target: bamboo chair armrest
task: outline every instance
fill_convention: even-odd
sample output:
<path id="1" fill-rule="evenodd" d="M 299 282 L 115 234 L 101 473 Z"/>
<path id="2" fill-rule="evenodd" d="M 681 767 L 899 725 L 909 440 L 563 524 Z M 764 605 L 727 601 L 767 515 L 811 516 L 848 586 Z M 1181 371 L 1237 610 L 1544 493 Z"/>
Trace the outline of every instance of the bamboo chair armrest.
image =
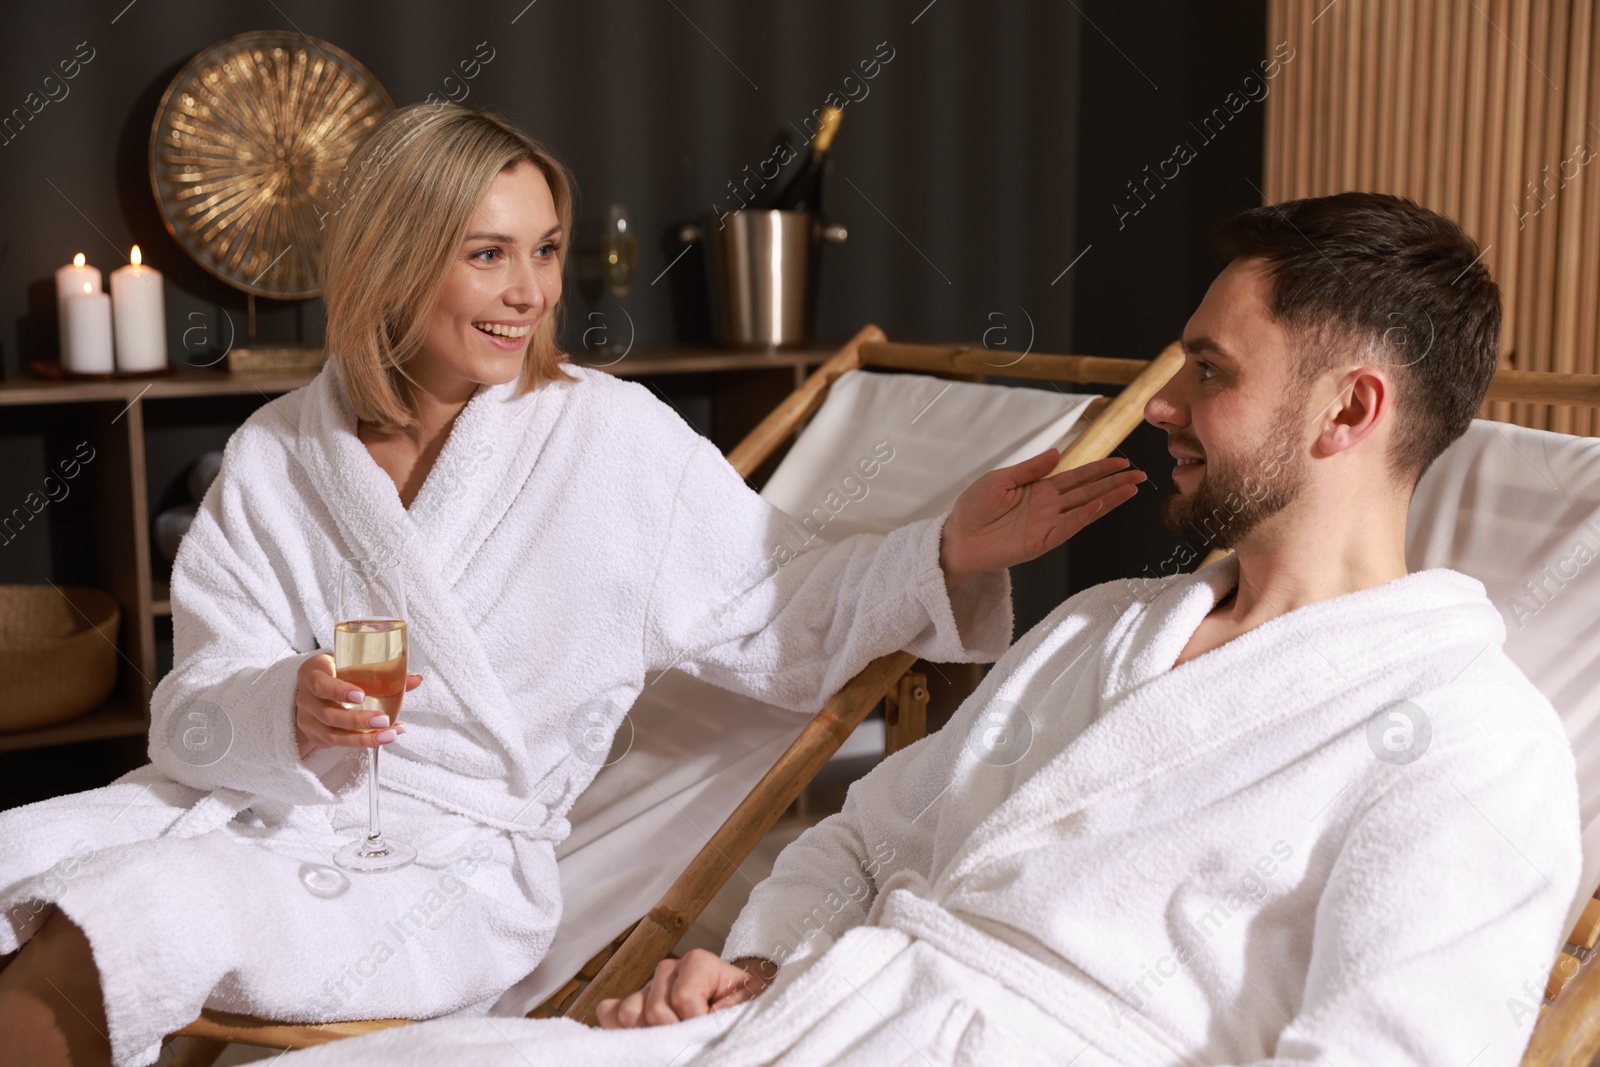
<path id="1" fill-rule="evenodd" d="M 1064 450 L 1052 474 L 1109 456 L 1144 418 L 1144 410 L 1149 401 L 1170 379 L 1183 364 L 1182 347 L 1174 343 L 1167 346 L 1153 361 L 1117 361 L 1137 363 L 1141 369 L 1131 382 L 1105 406 L 1096 420 L 1085 416 L 1086 427 L 1076 440 Z M 1095 358 L 1094 364 L 1104 364 L 1112 361 Z M 1061 357 L 1090 360 L 1094 357 Z"/>
<path id="2" fill-rule="evenodd" d="M 883 340 L 885 335 L 879 327 L 868 324 L 807 378 L 805 382 L 767 415 L 727 456 L 728 461 L 742 477 L 748 478 L 800 425 L 822 405 L 833 382 L 844 374 L 861 366 L 860 349 L 864 343 Z"/>
<path id="3" fill-rule="evenodd" d="M 1594 950 L 1600 941 L 1600 899 L 1590 898 L 1586 903 L 1575 926 L 1570 939 L 1572 943 L 1588 951 Z"/>
<path id="4" fill-rule="evenodd" d="M 666 957 L 706 904 L 729 879 L 738 865 L 729 855 L 745 856 L 891 687 L 915 663 L 915 655 L 901 651 L 874 660 L 823 707 L 711 838 L 564 1014 L 594 1026 L 599 1000 L 632 994 L 650 978 L 658 962 Z"/>
<path id="5" fill-rule="evenodd" d="M 1485 401 L 1508 401 L 1535 402 L 1569 406 L 1600 406 L 1600 375 L 1571 373 L 1501 369 L 1492 377 Z"/>
<path id="6" fill-rule="evenodd" d="M 1522 1062 L 1522 1067 L 1589 1067 L 1600 1047 L 1600 989 L 1600 969 L 1592 965 L 1580 966 L 1538 1019 Z"/>
<path id="7" fill-rule="evenodd" d="M 880 340 L 860 346 L 863 365 L 947 375 L 982 376 L 1122 385 L 1133 382 L 1150 367 L 1150 361 L 1092 356 L 1028 353 L 1019 358 L 997 363 L 995 351 L 962 345 L 942 346 Z"/>
<path id="8" fill-rule="evenodd" d="M 178 1031 L 178 1035 L 213 1039 L 262 1047 L 304 1049 L 346 1038 L 412 1024 L 414 1020 L 388 1019 L 332 1022 L 315 1024 L 274 1022 L 251 1017 L 206 1009 L 201 1016 Z"/>
<path id="9" fill-rule="evenodd" d="M 908 672 L 884 695 L 885 715 L 885 757 L 926 737 L 927 713 L 930 696 L 926 676 L 918 672 Z"/>

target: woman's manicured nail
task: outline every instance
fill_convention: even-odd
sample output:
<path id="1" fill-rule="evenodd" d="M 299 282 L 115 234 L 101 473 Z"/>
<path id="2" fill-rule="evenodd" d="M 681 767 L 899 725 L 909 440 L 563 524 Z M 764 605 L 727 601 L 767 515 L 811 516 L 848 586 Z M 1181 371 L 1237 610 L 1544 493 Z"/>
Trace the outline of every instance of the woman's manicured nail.
<path id="1" fill-rule="evenodd" d="M 406 731 L 406 727 L 403 723 L 395 727 L 397 734 L 404 734 Z"/>
<path id="2" fill-rule="evenodd" d="M 383 714 L 378 714 L 371 717 L 369 721 L 369 726 L 375 728 L 381 728 L 390 726 L 388 717 Z"/>
<path id="3" fill-rule="evenodd" d="M 378 733 L 375 737 L 375 742 L 380 745 L 389 743 L 395 740 L 397 736 L 396 732 L 392 729 L 388 729 Z"/>
<path id="4" fill-rule="evenodd" d="M 347 692 L 346 699 L 348 702 L 357 703 L 364 701 L 364 695 L 361 690 L 352 688 Z"/>

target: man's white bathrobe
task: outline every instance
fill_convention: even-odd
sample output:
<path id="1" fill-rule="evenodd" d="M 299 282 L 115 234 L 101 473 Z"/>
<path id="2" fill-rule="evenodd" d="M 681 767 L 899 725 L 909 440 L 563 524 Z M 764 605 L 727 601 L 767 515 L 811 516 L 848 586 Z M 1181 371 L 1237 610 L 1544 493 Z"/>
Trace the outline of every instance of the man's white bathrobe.
<path id="1" fill-rule="evenodd" d="M 265 405 L 230 438 L 221 472 L 183 543 L 172 579 L 175 667 L 155 689 L 149 765 L 104 788 L 0 814 L 0 954 L 16 950 L 58 906 L 88 934 L 101 975 L 116 1064 L 152 1063 L 161 1037 L 211 1006 L 288 1020 L 426 1016 L 484 1009 L 542 959 L 561 913 L 553 848 L 569 831 L 564 815 L 603 763 L 611 734 L 652 673 L 673 667 L 780 705 L 811 711 L 872 658 L 912 644 L 935 660 L 994 659 L 1012 636 L 1006 576 L 980 576 L 949 595 L 937 558 L 943 517 L 825 547 L 751 491 L 712 446 L 645 388 L 588 369 L 517 399 L 512 384 L 482 390 L 467 404 L 410 509 L 360 441 L 333 362 L 307 387 Z M 293 734 L 297 670 L 308 654 L 331 648 L 341 560 L 398 556 L 407 583 L 412 665 L 426 680 L 404 700 L 408 733 L 382 751 L 385 831 L 419 848 L 418 865 L 392 873 L 345 876 L 330 855 L 367 825 L 365 760 L 356 749 L 322 749 L 301 761 Z"/>
<path id="2" fill-rule="evenodd" d="M 288 1056 L 283 1067 L 341 1064 L 834 1064 L 1297 1064 L 1503 1067 L 1518 1062 L 1555 952 L 1580 870 L 1574 763 L 1552 707 L 1503 654 L 1504 626 L 1478 581 L 1439 569 L 1294 610 L 1176 668 L 1173 663 L 1202 619 L 1238 580 L 1232 560 L 1157 584 L 1148 603 L 1130 583 L 1109 583 L 1073 598 L 1016 644 L 946 728 L 887 760 L 853 787 L 843 809 L 788 847 L 737 921 L 723 955 L 782 960 L 776 985 L 752 1002 L 678 1025 L 626 1032 L 588 1031 L 568 1021 L 445 1020 Z"/>

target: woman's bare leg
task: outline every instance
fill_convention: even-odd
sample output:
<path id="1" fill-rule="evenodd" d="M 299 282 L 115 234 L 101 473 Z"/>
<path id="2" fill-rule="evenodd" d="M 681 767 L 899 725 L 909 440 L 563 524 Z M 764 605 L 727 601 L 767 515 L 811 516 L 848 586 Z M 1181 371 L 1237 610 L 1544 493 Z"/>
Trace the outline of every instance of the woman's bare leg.
<path id="1" fill-rule="evenodd" d="M 101 988 L 87 937 L 63 913 L 57 912 L 0 974 L 0 1034 L 5 1034 L 9 1061 L 34 1067 L 99 1067 L 110 1064 L 110 1050 Z"/>

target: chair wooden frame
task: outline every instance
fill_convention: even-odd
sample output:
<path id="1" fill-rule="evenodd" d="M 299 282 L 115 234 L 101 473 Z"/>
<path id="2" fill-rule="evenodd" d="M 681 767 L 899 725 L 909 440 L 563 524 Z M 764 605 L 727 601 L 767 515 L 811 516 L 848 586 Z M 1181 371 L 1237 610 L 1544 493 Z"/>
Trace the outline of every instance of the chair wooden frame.
<path id="1" fill-rule="evenodd" d="M 1600 969 L 1588 964 L 1600 939 L 1600 888 L 1590 895 L 1564 949 L 1558 953 L 1545 988 L 1545 998 L 1521 1067 L 1589 1067 L 1600 1054 Z M 1600 408 L 1600 375 L 1566 373 L 1499 371 L 1491 383 L 1487 399 Z"/>
<path id="2" fill-rule="evenodd" d="M 886 702 L 888 752 L 910 745 L 924 734 L 928 693 L 925 676 L 910 671 L 917 657 L 903 650 L 874 660 L 825 704 L 677 878 L 655 907 L 588 962 L 529 1017 L 566 1016 L 594 1025 L 599 1001 L 638 990 L 759 841 L 881 699 Z M 728 455 L 729 464 L 748 478 L 818 411 L 834 381 L 851 370 L 871 368 L 910 371 L 979 380 L 987 376 L 1125 386 L 1117 395 L 1094 399 L 1083 414 L 1084 430 L 1062 453 L 1057 472 L 1109 456 L 1143 419 L 1144 406 L 1182 364 L 1181 349 L 1172 343 L 1152 361 L 1034 353 L 996 363 L 994 352 L 967 347 L 889 343 L 880 328 L 868 325 L 785 399 Z M 229 1043 L 299 1049 L 414 1022 L 410 1020 L 370 1020 L 316 1024 L 279 1023 L 209 1010 L 167 1039 L 189 1038 L 174 1058 L 173 1067 L 209 1067 Z"/>

